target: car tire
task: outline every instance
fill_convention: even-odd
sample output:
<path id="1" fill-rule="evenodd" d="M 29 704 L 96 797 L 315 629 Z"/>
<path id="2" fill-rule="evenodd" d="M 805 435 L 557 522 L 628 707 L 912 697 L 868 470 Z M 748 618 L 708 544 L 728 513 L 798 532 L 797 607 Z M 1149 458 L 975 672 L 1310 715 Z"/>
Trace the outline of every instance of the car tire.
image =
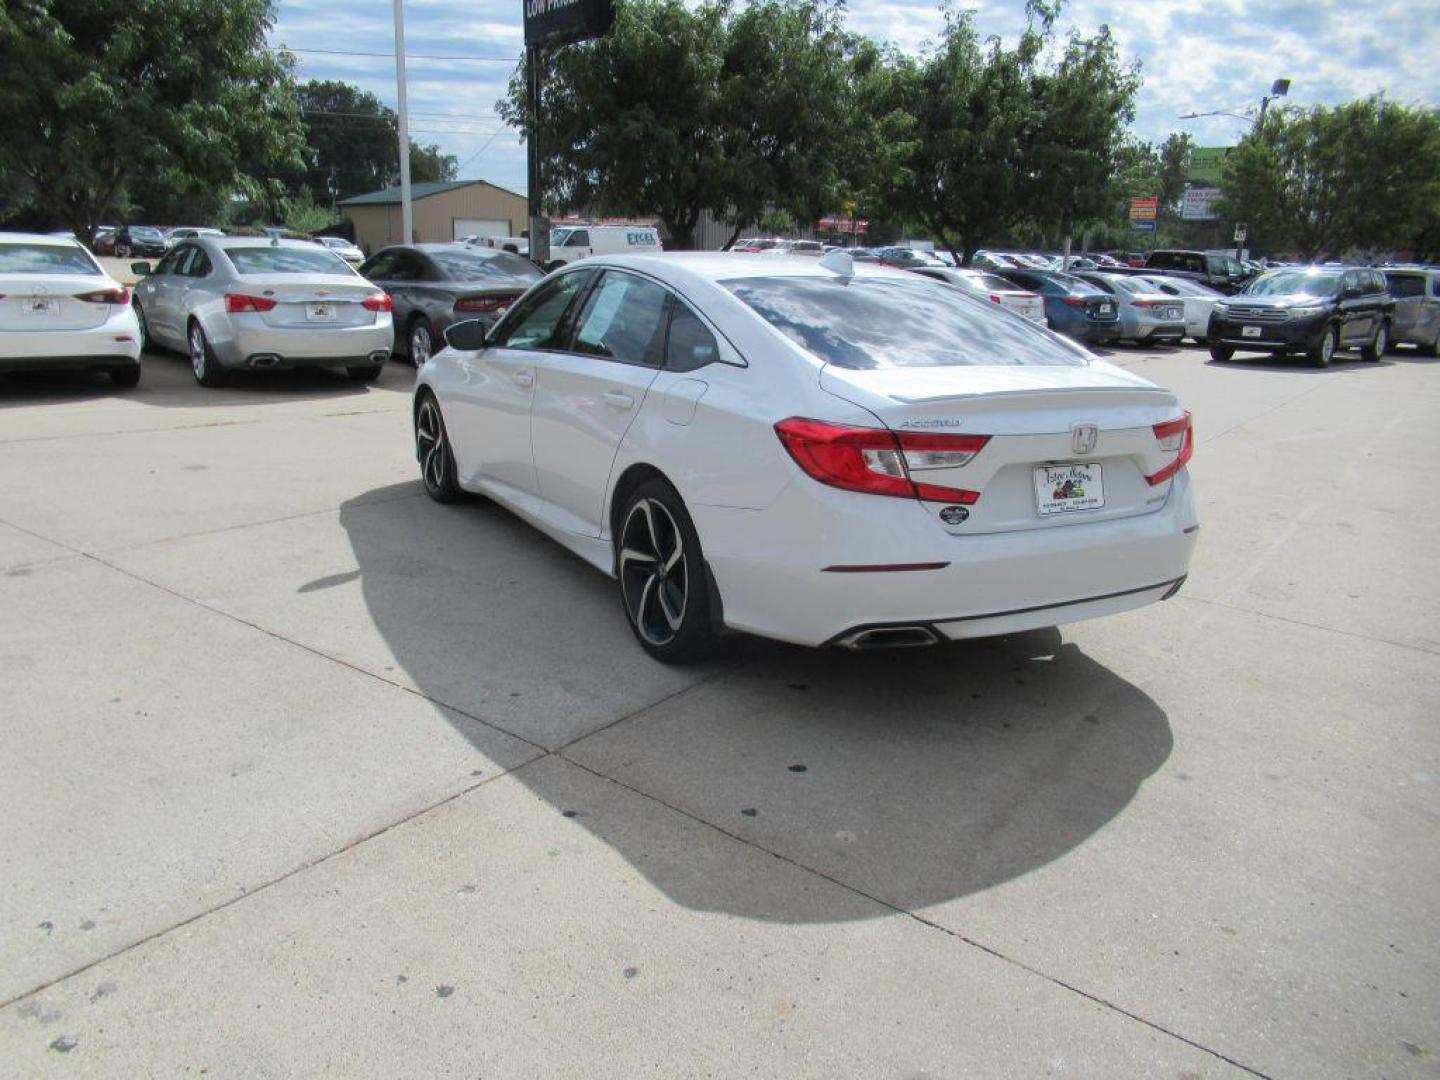
<path id="1" fill-rule="evenodd" d="M 451 503 L 458 501 L 462 493 L 457 481 L 455 460 L 450 445 L 438 401 L 433 393 L 427 390 L 420 396 L 414 415 L 416 454 L 421 471 L 421 478 L 427 495 L 436 502 Z"/>
<path id="2" fill-rule="evenodd" d="M 138 326 L 140 350 L 142 355 L 156 347 L 150 336 L 147 319 L 137 297 L 132 303 Z"/>
<path id="3" fill-rule="evenodd" d="M 118 388 L 133 388 L 139 385 L 141 373 L 141 365 L 137 363 L 132 365 L 110 368 L 108 374 L 112 384 Z"/>
<path id="4" fill-rule="evenodd" d="M 1329 366 L 1338 347 L 1338 327 L 1330 326 L 1318 344 L 1307 352 L 1307 358 L 1313 366 L 1324 368 Z"/>
<path id="5" fill-rule="evenodd" d="M 351 380 L 358 382 L 371 382 L 377 379 L 383 371 L 383 365 L 364 365 L 360 366 L 350 366 L 346 368 L 346 373 Z"/>
<path id="6" fill-rule="evenodd" d="M 643 482 L 630 494 L 621 510 L 615 541 L 617 575 L 622 606 L 629 625 L 639 644 L 655 659 L 668 664 L 691 663 L 713 655 L 719 643 L 712 620 L 708 575 L 698 534 L 680 496 L 669 483 L 657 477 Z"/>
<path id="7" fill-rule="evenodd" d="M 412 320 L 407 337 L 407 349 L 409 358 L 417 370 L 433 355 L 435 334 L 433 326 L 429 319 L 424 316 L 417 316 Z"/>
<path id="8" fill-rule="evenodd" d="M 128 245 L 117 245 L 114 249 L 114 257 L 123 259 L 131 257 L 132 253 L 132 248 Z"/>
<path id="9" fill-rule="evenodd" d="M 1219 363 L 1225 363 L 1230 361 L 1233 357 L 1235 351 L 1233 347 L 1217 344 L 1210 344 L 1208 347 L 1210 356 L 1213 361 Z"/>
<path id="10" fill-rule="evenodd" d="M 224 384 L 226 374 L 218 361 L 199 322 L 192 319 L 187 334 L 192 370 L 198 383 L 202 386 L 213 388 Z"/>
<path id="11" fill-rule="evenodd" d="M 1430 347 L 1431 356 L 1440 357 L 1440 330 L 1437 330 L 1436 336 Z"/>
<path id="12" fill-rule="evenodd" d="M 1389 324 L 1383 321 L 1378 327 L 1373 338 L 1368 344 L 1361 347 L 1360 354 L 1363 359 L 1368 362 L 1379 362 L 1385 353 L 1390 350 L 1389 329 Z"/>
<path id="13" fill-rule="evenodd" d="M 1198 346 L 1204 347 L 1208 345 L 1208 339 L 1205 337 L 1196 337 L 1192 339 Z"/>

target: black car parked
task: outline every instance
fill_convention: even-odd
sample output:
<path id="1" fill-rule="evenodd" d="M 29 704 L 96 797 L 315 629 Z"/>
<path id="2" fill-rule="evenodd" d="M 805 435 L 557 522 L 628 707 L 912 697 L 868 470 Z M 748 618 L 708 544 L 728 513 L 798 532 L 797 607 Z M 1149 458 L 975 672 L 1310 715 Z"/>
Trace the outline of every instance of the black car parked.
<path id="1" fill-rule="evenodd" d="M 1237 349 L 1275 354 L 1304 353 L 1315 366 L 1327 366 L 1339 349 L 1357 349 L 1365 360 L 1377 362 L 1388 348 L 1395 305 L 1383 273 L 1364 267 L 1287 267 L 1267 272 L 1250 283 L 1242 292 L 1215 305 L 1208 326 L 1211 358 L 1221 363 L 1230 360 Z"/>
<path id="2" fill-rule="evenodd" d="M 453 323 L 476 318 L 489 326 L 543 274 L 533 263 L 517 254 L 459 243 L 436 243 L 384 247 L 361 266 L 358 272 L 392 297 L 396 351 L 406 354 L 418 368 L 441 346 L 443 331 Z"/>
<path id="3" fill-rule="evenodd" d="M 115 232 L 112 245 L 114 256 L 121 258 L 128 258 L 136 256 L 151 257 L 161 257 L 168 251 L 168 243 L 165 236 L 157 227 L 136 225 L 134 226 L 123 226 Z"/>
<path id="4" fill-rule="evenodd" d="M 1146 259 L 1143 272 L 1147 274 L 1162 273 L 1169 276 L 1185 277 L 1200 282 L 1228 295 L 1238 292 L 1252 276 L 1233 255 L 1198 251 L 1174 250 L 1162 249 L 1151 252 Z"/>

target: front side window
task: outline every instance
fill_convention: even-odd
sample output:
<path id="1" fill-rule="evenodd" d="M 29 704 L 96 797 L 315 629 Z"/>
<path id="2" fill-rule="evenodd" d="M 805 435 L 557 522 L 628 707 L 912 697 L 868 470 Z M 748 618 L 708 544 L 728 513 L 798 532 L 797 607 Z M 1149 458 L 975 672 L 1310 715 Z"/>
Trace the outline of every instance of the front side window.
<path id="1" fill-rule="evenodd" d="M 985 365 L 1081 366 L 1086 362 L 1077 351 L 1052 339 L 1049 333 L 992 305 L 975 303 L 956 293 L 918 280 L 912 283 L 875 278 L 759 277 L 724 281 L 725 286 L 770 325 L 823 362 L 851 369 Z"/>
<path id="2" fill-rule="evenodd" d="M 387 279 L 392 278 L 395 264 L 395 252 L 382 252 L 373 257 L 370 261 L 361 268 L 362 275 L 372 279 Z"/>
<path id="3" fill-rule="evenodd" d="M 572 351 L 632 364 L 658 365 L 661 357 L 667 294 L 661 286 L 635 275 L 606 271 L 602 279 L 587 299 L 578 321 Z"/>
<path id="4" fill-rule="evenodd" d="M 565 240 L 563 246 L 568 247 L 584 247 L 590 245 L 588 230 L 574 230 Z"/>
<path id="5" fill-rule="evenodd" d="M 521 349 L 557 349 L 563 346 L 565 316 L 576 296 L 591 276 L 587 270 L 563 275 L 549 282 L 512 309 L 495 331 L 494 340 L 497 346 Z"/>
<path id="6" fill-rule="evenodd" d="M 241 275 L 295 274 L 325 274 L 348 275 L 353 272 L 339 257 L 324 249 L 312 245 L 307 247 L 267 246 L 225 247 L 224 252 Z"/>
<path id="7" fill-rule="evenodd" d="M 186 253 L 186 248 L 177 248 L 167 253 L 154 268 L 152 272 L 156 276 L 176 273 L 180 260 Z"/>
<path id="8" fill-rule="evenodd" d="M 211 272 L 212 266 L 209 257 L 202 249 L 193 248 L 193 256 L 183 272 L 189 277 L 198 278 L 203 278 Z"/>
<path id="9" fill-rule="evenodd" d="M 11 274 L 95 275 L 102 272 L 86 252 L 76 246 L 61 244 L 46 244 L 22 242 L 0 243 L 0 273 Z"/>

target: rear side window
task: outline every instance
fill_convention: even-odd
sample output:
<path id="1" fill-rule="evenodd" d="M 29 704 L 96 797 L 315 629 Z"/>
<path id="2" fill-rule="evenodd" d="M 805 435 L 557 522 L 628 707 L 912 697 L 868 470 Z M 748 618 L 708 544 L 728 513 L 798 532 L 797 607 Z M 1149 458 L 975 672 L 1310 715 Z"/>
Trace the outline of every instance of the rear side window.
<path id="1" fill-rule="evenodd" d="M 661 287 L 636 275 L 607 271 L 587 299 L 578 321 L 572 351 L 631 364 L 658 366 L 661 360 L 668 293 Z"/>
<path id="2" fill-rule="evenodd" d="M 713 335 L 696 314 L 680 301 L 672 301 L 672 312 L 667 341 L 665 367 L 670 370 L 680 372 L 692 371 L 705 366 L 719 359 L 719 347 Z"/>
<path id="3" fill-rule="evenodd" d="M 98 267 L 83 250 L 78 247 L 64 244 L 4 243 L 0 245 L 0 273 L 28 274 L 93 275 L 101 273 Z"/>
<path id="4" fill-rule="evenodd" d="M 546 284 L 513 308 L 497 329 L 494 341 L 498 346 L 533 349 L 557 349 L 562 347 L 566 314 L 578 294 L 591 275 L 587 272 L 567 273 Z"/>
<path id="5" fill-rule="evenodd" d="M 853 369 L 980 365 L 1084 366 L 1083 356 L 1023 320 L 1016 320 L 994 305 L 973 303 L 952 290 L 938 289 L 926 281 L 903 282 L 877 278 L 759 277 L 725 281 L 724 285 L 770 325 L 823 362 Z"/>

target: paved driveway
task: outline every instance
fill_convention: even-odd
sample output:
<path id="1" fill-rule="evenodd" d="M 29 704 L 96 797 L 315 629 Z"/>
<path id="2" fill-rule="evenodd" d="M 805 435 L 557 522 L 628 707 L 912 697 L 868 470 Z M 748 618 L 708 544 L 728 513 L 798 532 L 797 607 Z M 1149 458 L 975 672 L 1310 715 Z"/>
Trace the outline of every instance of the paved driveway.
<path id="1" fill-rule="evenodd" d="M 198 389 L 180 357 L 151 356 L 138 391 L 115 392 L 100 378 L 0 380 L 0 1076 L 904 1077 L 1440 1076 L 1440 586 L 1432 569 L 1440 516 L 1432 485 L 1440 455 L 1440 363 L 1404 354 L 1379 365 L 1210 364 L 1202 350 L 1118 351 L 1115 360 L 1177 389 L 1196 415 L 1203 530 L 1191 581 L 1175 601 L 1096 623 L 928 650 L 854 655 L 743 641 L 717 663 L 679 671 L 654 664 L 631 642 L 611 583 L 493 505 L 435 506 L 415 481 L 408 431 L 409 368 L 395 364 L 370 388 L 318 373 L 265 374 L 219 391 Z"/>

